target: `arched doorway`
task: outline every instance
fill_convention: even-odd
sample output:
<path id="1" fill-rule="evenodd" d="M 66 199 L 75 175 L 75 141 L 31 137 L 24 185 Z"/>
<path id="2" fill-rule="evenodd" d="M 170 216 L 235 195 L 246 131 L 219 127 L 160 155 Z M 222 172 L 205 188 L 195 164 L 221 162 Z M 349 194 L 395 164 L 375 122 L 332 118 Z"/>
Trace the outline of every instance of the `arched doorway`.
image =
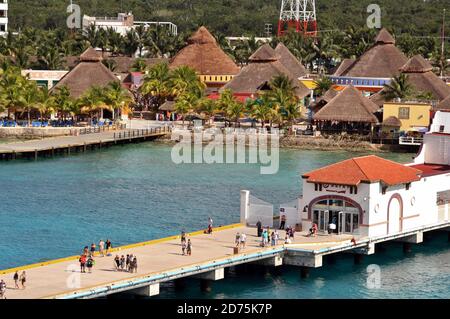
<path id="1" fill-rule="evenodd" d="M 336 228 L 333 232 L 337 234 L 358 234 L 360 226 L 363 222 L 363 211 L 360 205 L 355 201 L 347 197 L 336 195 L 320 196 L 312 200 L 308 206 L 308 219 L 318 225 L 319 231 L 326 232 L 330 224 L 334 224 Z"/>
<path id="2" fill-rule="evenodd" d="M 389 201 L 388 207 L 387 218 L 387 234 L 392 234 L 401 232 L 403 227 L 402 222 L 403 224 L 403 202 L 402 197 L 398 194 L 394 194 Z"/>

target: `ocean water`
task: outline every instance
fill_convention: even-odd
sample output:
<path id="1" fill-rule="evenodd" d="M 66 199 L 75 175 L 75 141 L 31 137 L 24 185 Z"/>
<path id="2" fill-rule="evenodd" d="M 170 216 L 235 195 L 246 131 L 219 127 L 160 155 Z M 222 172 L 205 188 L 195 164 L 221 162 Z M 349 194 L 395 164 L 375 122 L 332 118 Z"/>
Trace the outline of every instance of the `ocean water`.
<path id="1" fill-rule="evenodd" d="M 133 144 L 83 154 L 32 161 L 22 160 L 0 163 L 0 269 L 22 265 L 77 254 L 81 247 L 108 237 L 116 246 L 179 234 L 180 230 L 193 231 L 205 227 L 208 216 L 212 216 L 217 226 L 238 222 L 240 189 L 248 189 L 255 196 L 276 206 L 296 199 L 301 193 L 300 175 L 306 172 L 362 153 L 280 150 L 280 169 L 277 175 L 261 175 L 259 165 L 239 164 L 217 165 L 195 164 L 176 165 L 171 160 L 171 146 L 153 143 Z M 298 298 L 304 296 L 309 298 L 328 297 L 332 290 L 339 292 L 339 286 L 333 286 L 335 279 L 345 275 L 339 267 L 352 267 L 344 260 L 335 264 L 334 275 L 325 275 L 314 281 L 318 288 L 322 285 L 324 289 L 316 289 L 312 295 L 304 294 L 294 286 L 290 291 L 289 273 L 296 269 L 286 269 L 286 275 L 270 277 L 259 281 L 261 286 L 251 284 L 249 289 L 226 289 L 233 280 L 232 273 L 229 281 L 224 281 L 224 296 L 245 297 L 267 297 L 264 292 L 273 293 L 273 297 Z M 409 259 L 414 267 L 421 269 L 438 282 L 449 282 L 449 250 L 446 242 L 434 250 L 426 250 L 406 259 L 386 259 L 390 268 L 397 264 L 400 272 Z M 380 154 L 385 157 L 401 162 L 409 162 L 413 154 Z M 432 296 L 449 296 L 449 287 L 441 291 L 437 284 Z M 411 287 L 400 275 L 399 284 Z M 417 282 L 415 277 L 406 276 L 411 283 Z M 392 289 L 391 297 L 395 297 L 399 289 Z M 422 253 L 426 256 L 414 263 Z M 361 291 L 355 283 L 354 290 Z M 351 276 L 344 280 L 356 280 Z M 292 280 L 298 280 L 296 273 Z M 258 288 L 264 293 L 258 295 Z"/>

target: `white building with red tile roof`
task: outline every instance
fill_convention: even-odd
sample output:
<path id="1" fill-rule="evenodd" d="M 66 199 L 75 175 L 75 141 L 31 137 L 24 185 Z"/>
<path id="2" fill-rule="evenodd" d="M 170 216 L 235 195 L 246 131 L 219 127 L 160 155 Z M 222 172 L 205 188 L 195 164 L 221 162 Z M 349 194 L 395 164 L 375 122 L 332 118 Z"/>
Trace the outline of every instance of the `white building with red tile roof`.
<path id="1" fill-rule="evenodd" d="M 331 225 L 335 225 L 334 233 L 351 234 L 361 237 L 376 237 L 396 234 L 449 221 L 450 185 L 450 113 L 437 112 L 431 131 L 426 135 L 422 150 L 413 164 L 404 165 L 374 156 L 367 156 L 355 158 L 338 163 L 307 173 L 303 175 L 303 196 L 299 200 L 299 220 L 290 222 L 301 223 L 304 229 L 310 229 L 315 222 L 320 232 L 327 232 Z"/>

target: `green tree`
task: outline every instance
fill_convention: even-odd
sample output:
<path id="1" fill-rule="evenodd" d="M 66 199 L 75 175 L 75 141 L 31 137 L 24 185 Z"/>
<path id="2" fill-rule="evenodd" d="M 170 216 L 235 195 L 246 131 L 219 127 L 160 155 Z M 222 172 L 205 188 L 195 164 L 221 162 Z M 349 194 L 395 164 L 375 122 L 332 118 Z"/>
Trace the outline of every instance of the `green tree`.
<path id="1" fill-rule="evenodd" d="M 385 100 L 402 99 L 408 98 L 412 95 L 413 89 L 408 79 L 408 75 L 403 73 L 393 78 L 389 84 L 385 84 L 383 89 L 381 93 Z"/>

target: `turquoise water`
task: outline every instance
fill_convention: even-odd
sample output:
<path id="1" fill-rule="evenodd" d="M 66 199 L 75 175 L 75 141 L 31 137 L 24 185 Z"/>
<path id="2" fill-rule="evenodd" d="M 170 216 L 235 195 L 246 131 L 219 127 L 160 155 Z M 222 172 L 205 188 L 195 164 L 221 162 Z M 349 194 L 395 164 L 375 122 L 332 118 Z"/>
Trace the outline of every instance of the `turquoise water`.
<path id="1" fill-rule="evenodd" d="M 205 227 L 208 216 L 212 216 L 216 225 L 239 222 L 239 193 L 241 189 L 248 189 L 256 196 L 277 206 L 296 199 L 301 192 L 300 177 L 301 173 L 360 154 L 341 152 L 282 150 L 280 154 L 280 172 L 275 175 L 260 175 L 259 165 L 176 165 L 170 160 L 171 146 L 147 143 L 135 145 L 121 146 L 85 154 L 53 159 L 42 159 L 36 162 L 24 160 L 0 163 L 1 204 L 0 217 L 0 269 L 77 254 L 83 246 L 109 237 L 116 246 L 178 234 L 181 230 L 192 231 Z M 449 272 L 448 265 L 442 265 L 443 253 L 449 261 L 448 246 L 443 246 L 426 259 L 433 264 L 423 266 L 429 276 L 438 276 Z M 302 293 L 290 290 L 289 275 L 269 279 L 267 290 L 277 291 L 274 297 L 301 297 Z M 335 280 L 347 280 L 341 270 L 337 269 L 333 276 L 323 278 L 323 284 L 331 290 Z M 384 154 L 388 158 L 402 162 L 410 162 L 412 154 Z M 237 292 L 239 297 L 247 297 L 251 294 L 245 286 Z M 397 262 L 400 271 L 404 262 L 401 257 Z M 310 297 L 328 297 L 317 289 L 319 295 Z M 449 297 L 449 287 L 442 294 Z M 281 284 L 274 287 L 270 279 Z M 417 264 L 422 267 L 423 262 L 419 260 Z M 254 297 L 264 296 L 255 293 Z M 413 283 L 416 278 L 409 278 Z M 409 285 L 402 280 L 402 284 Z"/>

